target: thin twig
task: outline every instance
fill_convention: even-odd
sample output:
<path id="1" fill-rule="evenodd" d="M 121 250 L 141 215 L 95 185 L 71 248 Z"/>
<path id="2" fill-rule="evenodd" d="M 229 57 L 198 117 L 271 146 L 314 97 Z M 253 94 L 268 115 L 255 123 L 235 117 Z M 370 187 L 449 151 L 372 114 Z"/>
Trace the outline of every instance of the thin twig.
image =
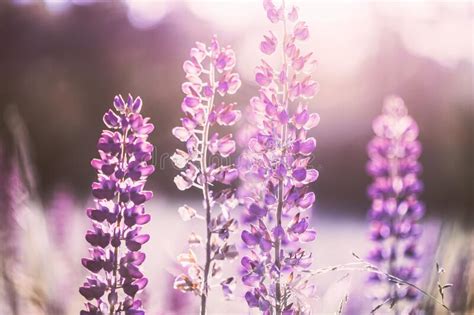
<path id="1" fill-rule="evenodd" d="M 347 304 L 348 300 L 348 294 L 347 292 L 344 296 L 344 297 L 341 301 L 339 306 L 338 313 L 336 313 L 340 315 L 342 314 L 344 305 Z"/>
<path id="2" fill-rule="evenodd" d="M 429 293 L 425 290 L 414 284 L 392 275 L 380 269 L 376 266 L 362 259 L 354 253 L 352 254 L 357 260 L 357 262 L 354 262 L 326 267 L 314 270 L 309 270 L 303 271 L 313 276 L 333 271 L 361 271 L 373 273 L 381 275 L 385 277 L 390 281 L 396 283 L 400 285 L 404 285 L 409 286 L 415 289 L 431 299 L 438 304 L 451 313 L 451 311 L 448 306 L 444 304 L 444 301 L 439 301 L 436 297 Z M 372 312 L 378 309 L 390 299 L 387 299 L 386 301 L 374 309 Z"/>
<path id="3" fill-rule="evenodd" d="M 390 298 L 388 298 L 381 303 L 374 307 L 370 312 L 372 314 L 373 314 L 384 305 L 390 302 L 393 303 L 392 298 L 388 297 Z"/>

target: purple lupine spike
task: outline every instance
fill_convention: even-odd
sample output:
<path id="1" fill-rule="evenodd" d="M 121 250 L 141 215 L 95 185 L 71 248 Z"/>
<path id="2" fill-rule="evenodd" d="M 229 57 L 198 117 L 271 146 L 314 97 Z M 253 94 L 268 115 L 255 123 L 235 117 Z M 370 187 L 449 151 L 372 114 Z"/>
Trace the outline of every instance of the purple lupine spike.
<path id="1" fill-rule="evenodd" d="M 192 249 L 188 253 L 180 254 L 177 261 L 188 270 L 175 279 L 174 287 L 184 292 L 192 292 L 201 297 L 201 314 L 206 314 L 207 301 L 211 280 L 220 271 L 223 260 L 233 260 L 237 255 L 236 246 L 229 241 L 230 232 L 236 231 L 237 221 L 231 217 L 231 212 L 238 204 L 231 187 L 220 190 L 214 187 L 231 184 L 238 176 L 237 170 L 231 165 L 208 164 L 208 155 L 220 157 L 220 161 L 235 152 L 235 142 L 231 134 L 222 136 L 217 133 L 210 134 L 210 128 L 215 125 L 232 126 L 241 118 L 241 112 L 235 109 L 236 103 L 216 103 L 217 98 L 236 93 L 241 84 L 239 75 L 233 71 L 236 61 L 234 51 L 229 47 L 220 46 L 216 37 L 213 37 L 210 47 L 198 42 L 191 50 L 189 60 L 185 61 L 183 66 L 187 81 L 181 86 L 185 96 L 181 107 L 186 116 L 180 120 L 182 125 L 173 129 L 173 136 L 186 143 L 186 152 L 178 149 L 171 159 L 176 167 L 183 170 L 175 178 L 175 183 L 180 190 L 185 190 L 194 186 L 201 190 L 203 194 L 204 215 L 200 215 L 197 210 L 185 205 L 177 210 L 184 221 L 196 218 L 205 220 L 206 234 L 203 242 L 198 234 L 192 233 L 189 239 L 189 247 L 205 246 L 205 259 L 201 265 Z M 225 296 L 230 299 L 235 281 L 232 276 L 220 282 Z M 216 205 L 220 205 L 220 213 L 213 217 L 212 212 Z"/>
<path id="2" fill-rule="evenodd" d="M 271 65 L 263 60 L 261 65 L 257 67 L 255 79 L 260 87 L 259 96 L 250 99 L 249 119 L 253 129 L 250 136 L 246 134 L 248 147 L 239 160 L 239 170 L 243 185 L 239 191 L 239 196 L 246 209 L 243 221 L 250 224 L 241 234 L 242 242 L 250 249 L 250 254 L 242 258 L 241 262 L 243 269 L 242 282 L 251 288 L 244 294 L 249 307 L 257 308 L 265 314 L 298 314 L 310 311 L 305 299 L 314 293 L 314 286 L 306 281 L 300 271 L 309 267 L 311 263 L 311 254 L 301 248 L 302 243 L 313 241 L 317 233 L 310 227 L 308 215 L 304 215 L 304 211 L 312 208 L 315 198 L 314 192 L 309 191 L 308 185 L 317 179 L 318 171 L 310 167 L 311 154 L 316 149 L 316 140 L 308 135 L 309 131 L 319 123 L 319 116 L 315 113 L 310 113 L 305 102 L 317 93 L 319 84 L 310 77 L 311 67 L 316 62 L 312 58 L 312 53 L 305 53 L 300 50 L 299 43 L 307 39 L 309 35 L 308 28 L 304 22 L 298 20 L 298 11 L 296 7 L 286 8 L 284 0 L 280 6 L 276 6 L 271 0 L 263 0 L 268 19 L 273 23 L 282 23 L 283 33 L 279 38 L 272 32 L 265 36 L 260 45 L 261 52 L 267 55 L 281 54 L 283 62 L 279 65 Z"/>
<path id="3" fill-rule="evenodd" d="M 421 144 L 417 141 L 418 133 L 418 127 L 415 121 L 410 117 L 402 99 L 392 95 L 385 100 L 382 114 L 374 120 L 373 125 L 375 136 L 368 145 L 369 161 L 367 165 L 367 172 L 373 178 L 373 182 L 368 189 L 368 194 L 372 201 L 372 205 L 369 211 L 370 223 L 370 237 L 374 242 L 374 246 L 369 254 L 369 260 L 378 266 L 383 267 L 391 274 L 409 282 L 416 281 L 418 277 L 417 262 L 420 254 L 418 246 L 418 239 L 421 233 L 421 229 L 418 222 L 424 214 L 424 204 L 417 199 L 423 188 L 422 182 L 417 178 L 421 170 L 421 166 L 418 160 L 421 153 Z M 397 287 L 394 283 L 390 283 L 383 292 L 383 296 L 377 297 L 384 301 L 389 299 L 392 303 L 407 302 L 405 306 L 410 309 L 416 306 L 413 302 L 416 297 L 416 292 L 410 288 Z M 371 279 L 382 286 L 386 285 L 380 278 L 372 276 Z"/>
<path id="4" fill-rule="evenodd" d="M 82 265 L 92 273 L 79 291 L 89 302 L 85 304 L 86 310 L 81 311 L 81 315 L 109 314 L 132 314 L 139 315 L 144 314 L 141 301 L 136 294 L 146 287 L 148 280 L 139 269 L 145 258 L 145 254 L 139 250 L 149 239 L 149 235 L 141 233 L 141 227 L 150 220 L 150 215 L 145 213 L 144 202 L 152 198 L 152 192 L 143 190 L 147 177 L 155 170 L 151 163 L 153 147 L 147 140 L 148 136 L 154 129 L 148 118 L 143 118 L 140 112 L 143 101 L 138 97 L 134 99 L 130 94 L 126 103 L 120 95 L 114 98 L 114 108 L 105 113 L 103 120 L 108 129 L 103 131 L 97 145 L 100 158 L 91 160 L 91 165 L 97 170 L 98 180 L 92 184 L 92 193 L 95 199 L 95 207 L 87 209 L 87 215 L 93 221 L 92 228 L 86 232 L 86 239 L 91 245 L 89 258 L 82 258 Z"/>

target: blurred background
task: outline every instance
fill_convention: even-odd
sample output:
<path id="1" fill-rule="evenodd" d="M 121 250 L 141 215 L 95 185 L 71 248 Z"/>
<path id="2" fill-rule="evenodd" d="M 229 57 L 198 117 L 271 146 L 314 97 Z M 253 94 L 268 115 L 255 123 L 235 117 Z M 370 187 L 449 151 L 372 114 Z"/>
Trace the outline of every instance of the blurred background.
<path id="1" fill-rule="evenodd" d="M 131 0 L 125 1 L 63 0 L 2 0 L 0 4 L 0 161 L 2 193 L 1 209 L 4 239 L 1 253 L 3 278 L 0 290 L 0 314 L 77 314 L 83 300 L 76 291 L 86 275 L 79 261 L 88 251 L 83 236 L 88 226 L 84 208 L 91 203 L 90 186 L 96 175 L 89 162 L 97 155 L 96 145 L 102 126 L 102 115 L 110 107 L 114 95 L 131 93 L 144 99 L 144 114 L 157 126 L 149 141 L 156 145 L 158 169 L 147 186 L 155 191 L 155 198 L 147 210 L 152 214 L 150 252 L 146 267 L 152 286 L 158 288 L 146 304 L 151 314 L 186 314 L 193 311 L 195 299 L 175 294 L 168 288 L 172 282 L 173 262 L 177 253 L 185 247 L 186 234 L 191 227 L 180 222 L 176 210 L 184 198 L 199 205 L 199 192 L 189 194 L 178 191 L 173 182 L 176 172 L 168 158 L 180 144 L 171 134 L 171 129 L 179 123 L 184 75 L 182 65 L 195 41 L 209 42 L 214 33 L 222 44 L 230 44 L 237 53 L 237 69 L 244 82 L 235 100 L 243 110 L 258 89 L 253 79 L 255 67 L 263 56 L 258 49 L 260 38 L 270 27 L 260 1 L 232 0 Z M 380 113 L 383 99 L 387 94 L 397 94 L 404 99 L 410 113 L 420 125 L 420 139 L 424 149 L 421 159 L 425 189 L 422 198 L 427 204 L 425 236 L 428 270 L 438 261 L 445 266 L 455 294 L 448 298 L 455 311 L 466 314 L 473 305 L 473 166 L 474 156 L 473 37 L 474 7 L 472 2 L 394 1 L 293 1 L 301 8 L 300 15 L 310 26 L 311 38 L 306 47 L 315 52 L 319 63 L 314 72 L 322 90 L 308 107 L 321 115 L 321 123 L 314 133 L 319 143 L 314 162 L 321 174 L 313 189 L 318 197 L 312 218 L 320 236 L 314 248 L 317 266 L 347 262 L 354 251 L 364 256 L 367 251 L 366 214 L 369 204 L 365 191 L 370 179 L 365 173 L 366 145 L 372 136 L 371 121 Z M 321 280 L 320 300 L 314 303 L 318 313 L 334 313 L 340 300 L 324 293 L 348 288 L 332 288 L 333 277 Z M 225 306 L 227 313 L 246 314 L 241 295 Z M 218 315 L 222 309 L 222 296 L 216 293 L 215 304 L 211 311 Z M 355 291 L 363 285 L 363 277 L 357 275 L 350 286 Z M 183 232 L 168 242 L 170 226 Z M 363 312 L 349 299 L 348 312 Z M 437 282 L 428 276 L 422 283 L 429 288 Z M 20 174 L 18 182 L 9 180 L 9 173 Z M 427 301 L 428 314 L 437 310 Z"/>

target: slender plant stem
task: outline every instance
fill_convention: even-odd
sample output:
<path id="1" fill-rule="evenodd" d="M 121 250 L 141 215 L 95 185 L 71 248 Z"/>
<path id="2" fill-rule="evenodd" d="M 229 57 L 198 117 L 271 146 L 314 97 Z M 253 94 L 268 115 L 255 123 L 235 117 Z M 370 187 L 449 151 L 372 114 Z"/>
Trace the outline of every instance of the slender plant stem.
<path id="1" fill-rule="evenodd" d="M 361 259 L 358 255 L 352 254 L 357 260 L 357 262 L 354 262 L 326 267 L 313 270 L 302 271 L 309 274 L 309 277 L 318 275 L 334 271 L 359 271 L 372 273 L 377 274 L 384 276 L 387 280 L 395 284 L 404 285 L 411 287 L 420 292 L 427 297 L 431 299 L 436 303 L 443 307 L 446 310 L 451 313 L 449 306 L 445 305 L 443 301 L 439 301 L 435 296 L 425 290 L 414 284 L 392 275 L 391 274 L 380 269 L 376 266 L 368 262 Z"/>
<path id="2" fill-rule="evenodd" d="M 388 264 L 388 274 L 394 274 L 396 273 L 398 249 L 399 241 L 398 236 L 394 235 L 392 238 L 390 256 Z M 398 175 L 399 162 L 397 158 L 390 158 L 389 162 L 390 166 L 389 172 L 392 184 Z M 398 291 L 395 283 L 391 283 L 389 290 L 389 299 L 392 301 L 398 301 Z M 390 221 L 391 226 L 390 227 L 391 231 L 396 226 L 398 219 L 395 213 Z M 399 311 L 396 302 L 393 307 L 393 311 L 395 315 L 399 315 Z M 397 206 L 398 206 L 401 197 L 399 192 L 396 192 L 396 197 L 395 195 Z M 395 139 L 395 147 L 399 147 L 399 139 Z"/>
<path id="3" fill-rule="evenodd" d="M 275 265 L 278 270 L 278 276 L 276 280 L 275 293 L 275 307 L 276 315 L 281 315 L 284 306 L 283 304 L 281 290 L 281 280 L 280 276 L 281 266 L 280 255 L 281 241 L 279 237 L 275 241 L 275 253 L 274 251 L 275 259 Z M 280 179 L 278 185 L 278 201 L 276 217 L 277 221 L 277 226 L 280 230 L 282 227 L 282 212 L 284 204 L 284 183 L 283 179 Z M 284 13 L 283 24 L 283 40 L 282 44 L 283 60 L 283 65 L 286 77 L 288 75 L 288 66 L 285 49 L 287 38 L 287 33 L 286 16 Z M 287 130 L 287 124 L 283 124 L 282 133 L 280 141 L 282 159 L 284 158 L 286 150 Z M 282 102 L 285 110 L 288 110 L 288 80 L 285 81 L 283 88 Z M 285 1 L 283 0 L 282 5 L 283 12 L 285 9 Z"/>
<path id="4" fill-rule="evenodd" d="M 113 288 L 114 292 L 117 288 L 118 282 L 117 272 L 118 274 L 118 264 L 119 248 L 115 246 L 114 252 L 113 273 L 114 283 Z M 126 140 L 128 132 L 128 126 L 123 135 L 123 138 L 121 144 L 121 152 L 120 157 L 122 170 L 124 168 L 125 164 L 126 154 L 125 152 Z M 117 219 L 116 227 L 120 232 L 120 228 L 122 216 L 121 210 L 120 212 Z M 110 306 L 110 315 L 114 315 L 116 310 L 115 309 L 115 304 L 111 305 Z M 118 192 L 117 195 L 117 204 L 120 204 L 120 192 Z M 123 178 L 122 180 L 119 181 L 123 181 Z"/>
<path id="5" fill-rule="evenodd" d="M 211 261 L 211 242 L 212 232 L 210 228 L 211 218 L 211 208 L 209 190 L 209 184 L 207 178 L 207 147 L 210 125 L 209 120 L 207 119 L 204 127 L 202 141 L 200 165 L 203 183 L 202 184 L 202 189 L 205 206 L 206 218 L 206 257 L 204 269 L 204 273 L 203 286 L 201 294 L 201 301 L 200 314 L 205 315 L 207 310 L 207 300 L 209 289 L 208 281 Z M 213 90 L 215 85 L 214 78 L 214 69 L 211 61 L 210 65 L 209 76 L 210 84 Z M 208 102 L 207 111 L 208 109 L 207 116 L 208 117 L 213 108 L 214 102 L 214 92 Z"/>
<path id="6" fill-rule="evenodd" d="M 281 241 L 279 237 L 275 241 L 275 264 L 278 270 L 278 277 L 276 281 L 276 290 L 275 294 L 276 300 L 276 314 L 281 315 L 282 311 L 282 302 L 281 293 L 280 274 L 281 266 L 280 255 L 280 251 Z M 279 181 L 278 192 L 279 196 L 278 196 L 277 219 L 277 227 L 281 227 L 282 223 L 282 219 L 283 197 L 283 184 L 282 180 Z"/>
<path id="7" fill-rule="evenodd" d="M 395 236 L 392 242 L 391 249 L 391 256 L 389 260 L 389 264 L 388 273 L 391 274 L 395 274 L 396 270 L 396 259 L 398 244 L 398 238 Z M 396 302 L 398 299 L 398 291 L 395 283 L 390 283 L 389 295 L 391 301 L 395 300 Z M 393 307 L 393 311 L 395 315 L 398 315 L 399 313 L 398 307 L 396 303 L 395 303 Z"/>

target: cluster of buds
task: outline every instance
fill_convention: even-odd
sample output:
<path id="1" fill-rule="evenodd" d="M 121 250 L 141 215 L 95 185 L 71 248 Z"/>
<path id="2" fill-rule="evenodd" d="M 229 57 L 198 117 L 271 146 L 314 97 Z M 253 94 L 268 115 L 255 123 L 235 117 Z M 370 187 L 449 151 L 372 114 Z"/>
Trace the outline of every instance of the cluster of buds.
<path id="1" fill-rule="evenodd" d="M 143 190 L 148 176 L 155 170 L 150 164 L 154 147 L 146 140 L 155 127 L 141 115 L 142 99 L 129 96 L 125 102 L 120 95 L 114 98 L 115 111 L 111 110 L 105 113 L 103 120 L 108 129 L 103 131 L 97 145 L 100 158 L 91 160 L 91 165 L 97 170 L 98 180 L 91 185 L 96 207 L 87 209 L 87 214 L 93 223 L 92 229 L 88 230 L 85 237 L 90 246 L 90 258 L 82 258 L 82 263 L 91 273 L 79 291 L 87 299 L 86 310 L 81 311 L 81 315 L 118 314 L 126 314 L 143 315 L 142 302 L 135 295 L 147 285 L 148 281 L 139 268 L 145 259 L 145 254 L 140 251 L 143 244 L 149 240 L 149 235 L 141 233 L 142 226 L 150 221 L 150 215 L 145 213 L 144 203 L 152 197 L 152 192 Z"/>
<path id="2" fill-rule="evenodd" d="M 229 47 L 221 47 L 214 36 L 209 47 L 199 41 L 191 50 L 189 60 L 185 61 L 183 66 L 187 81 L 181 86 L 185 96 L 181 107 L 186 116 L 181 119 L 181 126 L 173 128 L 173 135 L 181 141 L 186 143 L 186 151 L 178 149 L 171 158 L 176 167 L 182 170 L 174 179 L 178 189 L 185 190 L 194 186 L 202 191 L 204 212 L 202 215 L 195 209 L 187 205 L 180 207 L 179 212 L 183 220 L 200 219 L 205 220 L 206 234 L 204 238 L 193 232 L 189 237 L 189 251 L 178 256 L 178 262 L 188 270 L 175 279 L 174 287 L 184 292 L 192 292 L 201 297 L 201 314 L 205 314 L 211 278 L 219 279 L 223 260 L 233 260 L 237 255 L 236 246 L 229 242 L 230 233 L 237 229 L 237 221 L 231 217 L 231 213 L 238 203 L 233 191 L 229 186 L 239 175 L 234 166 L 224 163 L 209 163 L 208 159 L 214 161 L 223 161 L 235 152 L 236 146 L 231 133 L 220 137 L 218 133 L 210 134 L 211 126 L 232 126 L 241 118 L 241 112 L 235 109 L 235 103 L 222 103 L 216 105 L 216 98 L 236 93 L 241 84 L 239 75 L 233 71 L 236 63 L 235 52 Z M 231 297 L 235 280 L 231 277 L 220 281 L 225 297 Z M 204 260 L 201 264 L 192 248 L 205 247 Z M 219 214 L 213 214 L 218 205 L 220 209 Z"/>
<path id="3" fill-rule="evenodd" d="M 367 171 L 373 179 L 373 183 L 369 186 L 368 193 L 372 200 L 372 204 L 369 215 L 371 221 L 370 228 L 370 236 L 375 244 L 369 255 L 369 259 L 375 264 L 386 269 L 389 273 L 406 281 L 416 281 L 418 276 L 417 261 L 420 257 L 417 241 L 421 233 L 421 229 L 418 222 L 424 213 L 424 204 L 417 199 L 424 186 L 418 178 L 422 166 L 417 162 L 421 152 L 421 146 L 417 139 L 419 130 L 416 123 L 409 115 L 402 99 L 393 95 L 385 100 L 382 115 L 376 118 L 373 123 L 373 128 L 375 136 L 368 146 L 368 154 L 370 159 L 367 166 Z M 391 283 L 387 285 L 377 276 L 372 276 L 371 280 L 379 284 L 380 292 L 375 298 L 383 301 L 390 300 L 393 304 L 403 300 L 408 302 L 416 299 L 417 292 L 410 287 L 399 287 Z M 413 303 L 407 303 L 408 308 L 413 307 Z"/>
<path id="4" fill-rule="evenodd" d="M 319 124 L 319 114 L 310 113 L 305 102 L 313 97 L 318 91 L 318 83 L 312 79 L 311 74 L 315 61 L 310 53 L 305 54 L 298 47 L 298 43 L 306 40 L 309 36 L 308 28 L 305 22 L 299 20 L 297 7 L 285 8 L 284 0 L 279 7 L 270 0 L 264 0 L 264 7 L 270 22 L 283 24 L 284 34 L 280 43 L 272 31 L 265 36 L 260 45 L 261 52 L 267 55 L 275 54 L 280 46 L 283 60 L 282 64 L 273 67 L 264 60 L 256 69 L 255 79 L 259 86 L 259 96 L 251 99 L 249 120 L 255 131 L 248 141 L 248 146 L 239 161 L 239 174 L 243 183 L 239 196 L 245 207 L 244 222 L 248 223 L 248 227 L 241 234 L 242 240 L 249 249 L 249 254 L 242 258 L 241 263 L 243 268 L 242 281 L 249 288 L 245 295 L 245 299 L 250 307 L 257 308 L 265 314 L 299 314 L 311 311 L 306 300 L 314 294 L 314 288 L 301 271 L 307 269 L 311 264 L 311 254 L 304 250 L 301 243 L 313 241 L 316 236 L 316 231 L 309 227 L 309 217 L 303 213 L 311 209 L 315 200 L 315 194 L 309 190 L 309 185 L 318 179 L 318 171 L 310 166 L 312 154 L 316 147 L 316 140 L 308 135 L 309 131 Z"/>

